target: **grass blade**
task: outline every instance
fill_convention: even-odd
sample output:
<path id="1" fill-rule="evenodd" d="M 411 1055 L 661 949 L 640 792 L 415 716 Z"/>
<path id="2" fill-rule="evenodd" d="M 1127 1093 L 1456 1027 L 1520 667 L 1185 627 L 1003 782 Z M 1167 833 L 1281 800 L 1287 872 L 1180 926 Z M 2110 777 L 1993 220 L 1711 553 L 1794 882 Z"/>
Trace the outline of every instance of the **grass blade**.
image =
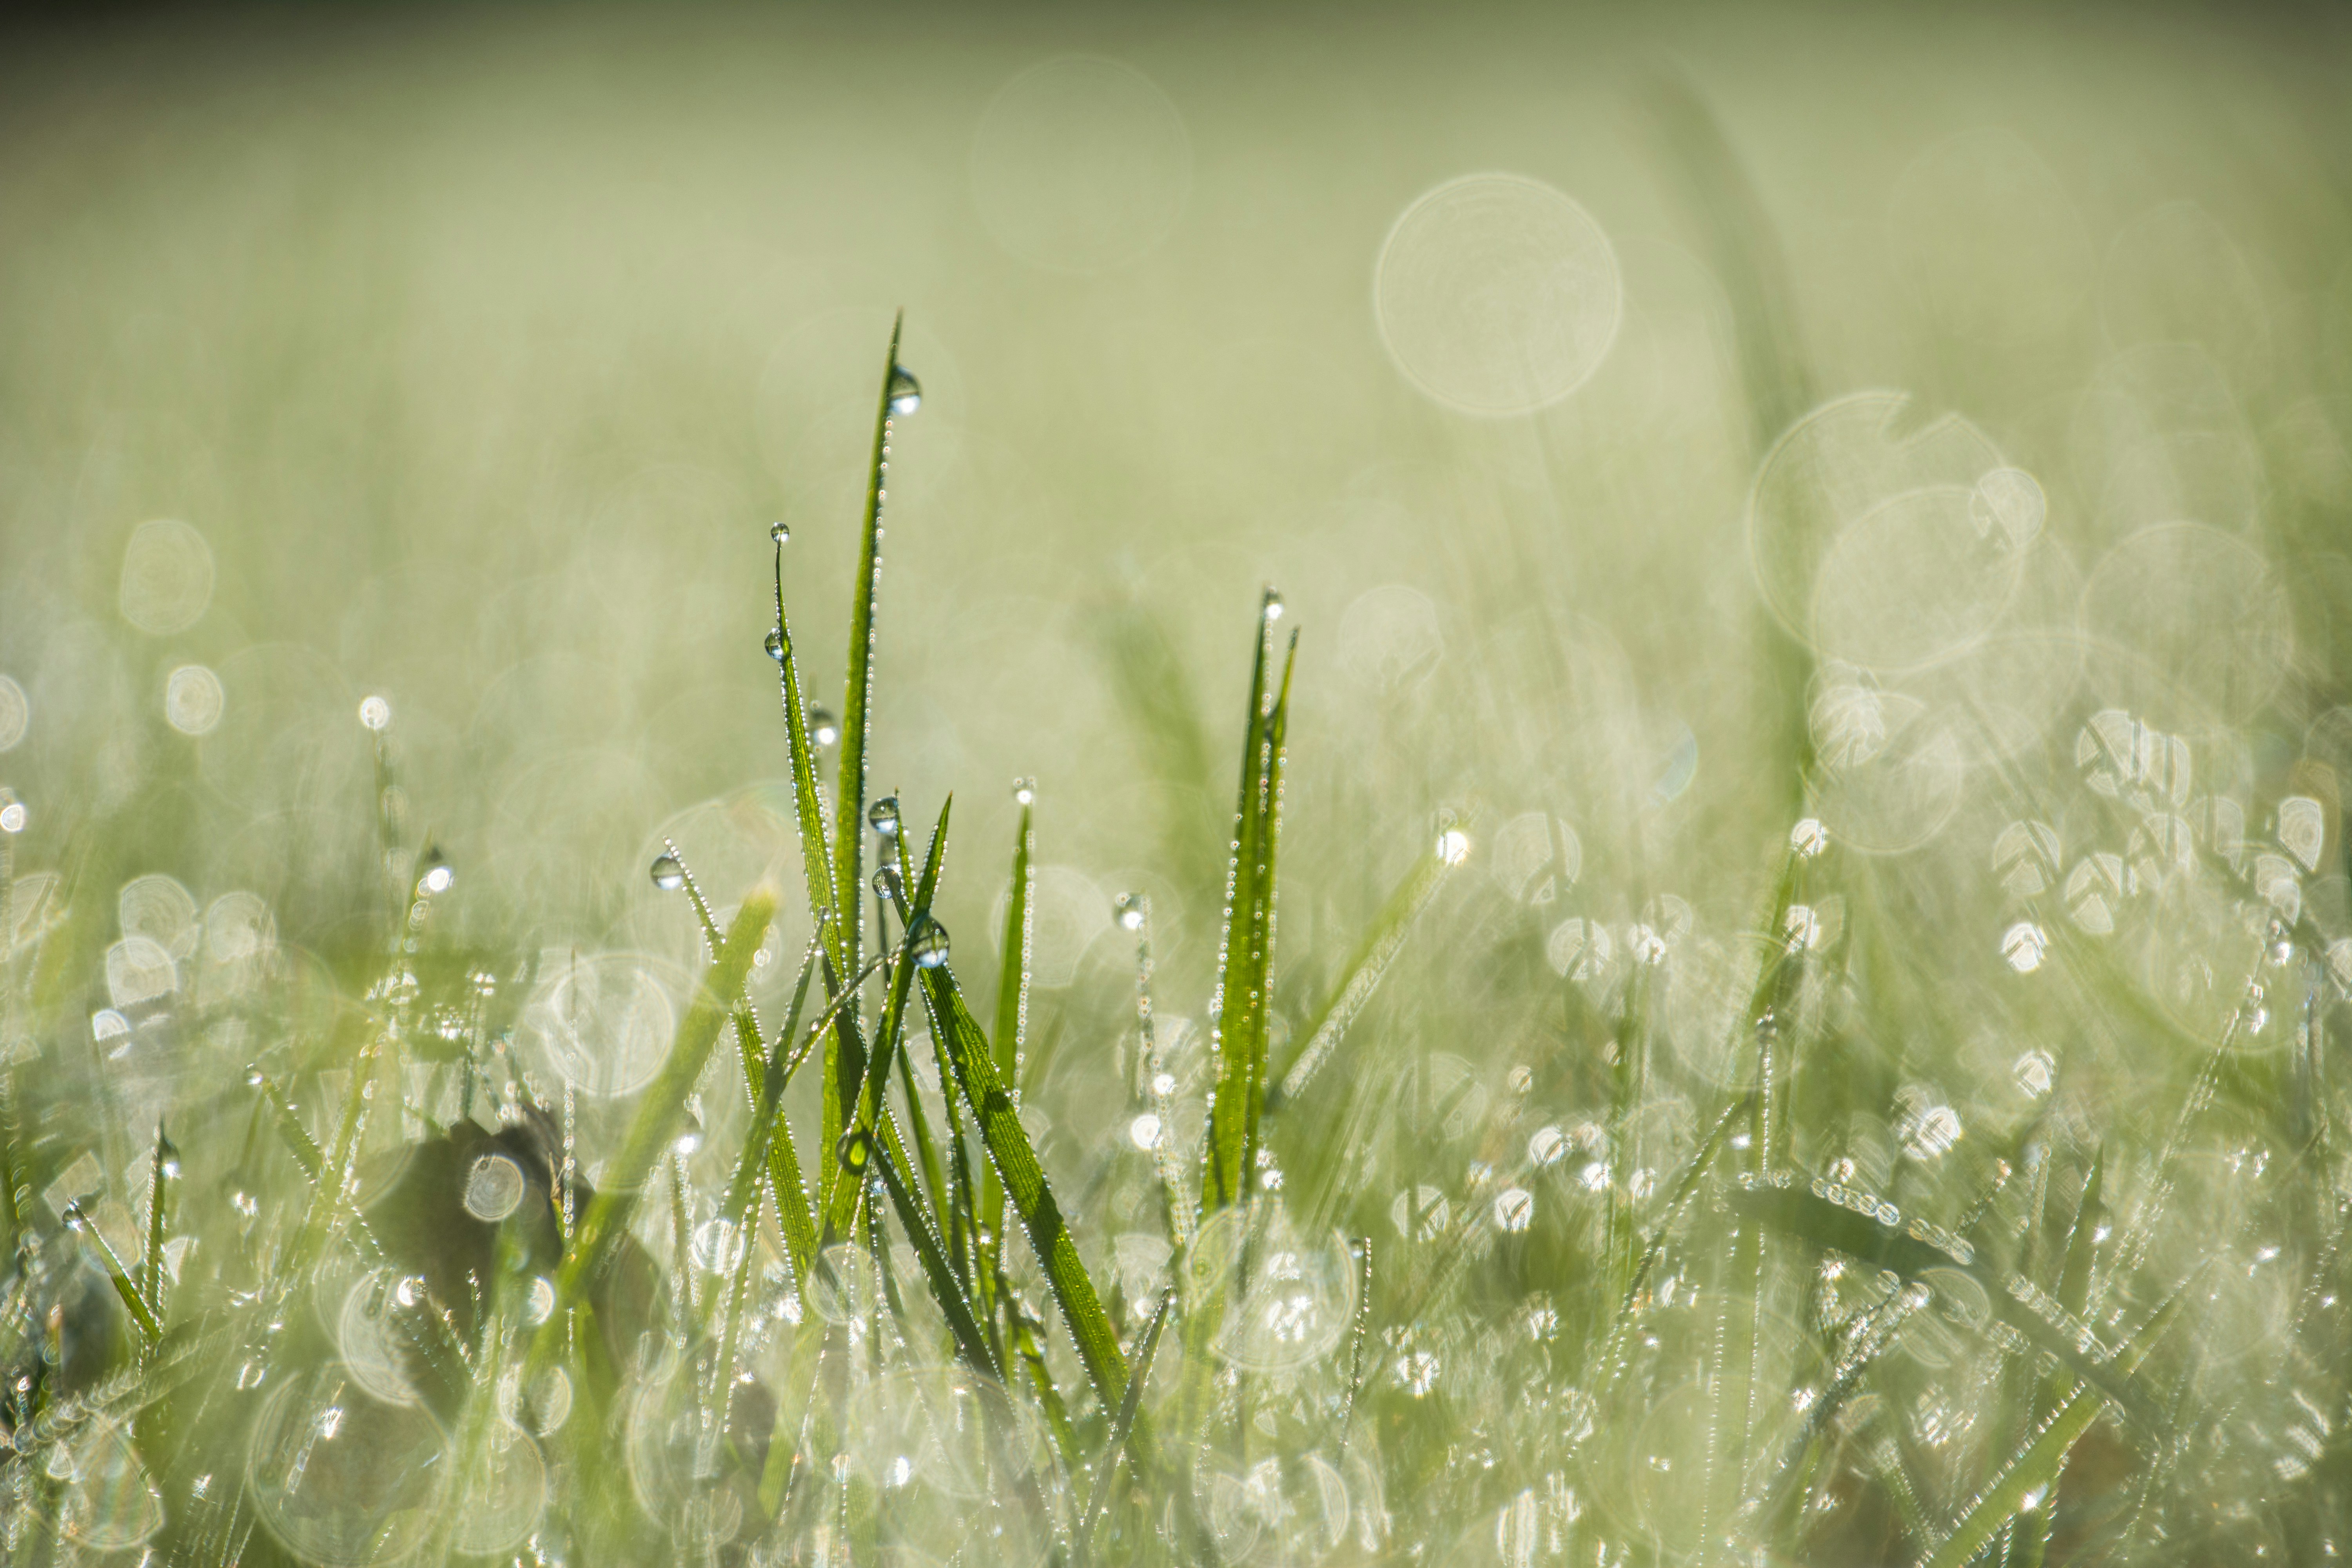
<path id="1" fill-rule="evenodd" d="M 891 400 L 904 313 L 894 321 L 881 382 L 862 531 L 856 591 L 854 598 L 845 682 L 835 827 L 835 881 L 843 897 L 857 902 L 858 918 L 842 921 L 838 932 L 843 973 L 856 968 L 862 942 L 861 871 L 868 733 L 872 694 L 872 658 L 876 639 L 875 605 L 882 562 L 879 548 L 892 426 Z"/>
<path id="2" fill-rule="evenodd" d="M 662 1068 L 645 1092 L 605 1181 L 583 1216 L 572 1254 L 560 1270 L 557 1284 L 560 1302 L 576 1302 L 583 1285 L 601 1274 L 612 1247 L 625 1231 L 642 1184 L 674 1133 L 688 1100 L 715 1048 L 719 1031 L 733 1011 L 730 1000 L 740 990 L 775 910 L 773 891 L 762 887 L 747 895 L 678 1028 Z"/>
<path id="3" fill-rule="evenodd" d="M 1032 931 L 1031 902 L 1034 880 L 1034 833 L 1032 804 L 1023 801 L 1013 862 L 1011 889 L 1002 942 L 1002 959 L 993 1042 L 996 1068 L 1002 1080 L 1017 1092 L 1030 980 Z M 992 1170 L 982 1170 L 979 1224 L 992 1237 L 1003 1235 L 1003 1191 Z"/>
<path id="4" fill-rule="evenodd" d="M 1008 1092 L 998 1075 L 988 1043 L 962 999 L 948 964 L 920 973 L 934 1033 L 971 1112 L 983 1146 L 1030 1240 L 1092 1386 L 1108 1406 L 1125 1395 L 1129 1373 L 1111 1327 Z"/>
<path id="5" fill-rule="evenodd" d="M 1254 1186 L 1265 1088 L 1269 994 L 1275 932 L 1276 862 L 1287 695 L 1297 638 L 1292 637 L 1277 689 L 1269 694 L 1268 669 L 1274 624 L 1281 613 L 1281 599 L 1270 588 L 1262 603 L 1228 877 L 1228 896 L 1215 998 L 1212 1006 L 1216 1062 L 1202 1173 L 1202 1207 L 1205 1213 L 1244 1200 Z"/>
<path id="6" fill-rule="evenodd" d="M 1411 929 L 1457 861 L 1433 846 L 1401 879 L 1355 954 L 1345 979 L 1324 1007 L 1267 1103 L 1272 1110 L 1299 1095 L 1336 1047 L 1402 951 Z"/>
<path id="7" fill-rule="evenodd" d="M 1131 1376 L 1118 1407 L 1104 1453 L 1088 1496 L 1076 1536 L 1077 1555 L 1081 1563 L 1091 1559 L 1095 1533 L 1139 1406 L 1141 1393 L 1148 1382 L 1159 1342 L 1175 1297 L 1173 1289 L 1165 1289 L 1139 1342 Z"/>
<path id="8" fill-rule="evenodd" d="M 934 1297 L 964 1359 L 976 1370 L 1001 1383 L 1003 1377 L 991 1346 L 982 1331 L 971 1305 L 957 1279 L 940 1236 L 915 1194 L 910 1191 L 887 1142 L 860 1129 L 848 1136 L 843 1163 L 854 1173 L 870 1165 L 881 1180 L 920 1263 Z"/>
<path id="9" fill-rule="evenodd" d="M 2106 1400 L 2102 1391 L 2085 1384 L 2048 1419 L 1963 1513 L 1948 1535 L 1921 1563 L 1921 1568 L 1964 1568 L 1990 1542 L 1999 1530 L 2020 1511 L 2029 1496 L 2042 1501 L 2060 1477 L 2072 1447 L 2095 1420 Z M 2133 1372 L 2176 1319 L 2185 1298 L 2185 1289 L 2164 1304 L 2117 1360 L 2125 1372 Z"/>

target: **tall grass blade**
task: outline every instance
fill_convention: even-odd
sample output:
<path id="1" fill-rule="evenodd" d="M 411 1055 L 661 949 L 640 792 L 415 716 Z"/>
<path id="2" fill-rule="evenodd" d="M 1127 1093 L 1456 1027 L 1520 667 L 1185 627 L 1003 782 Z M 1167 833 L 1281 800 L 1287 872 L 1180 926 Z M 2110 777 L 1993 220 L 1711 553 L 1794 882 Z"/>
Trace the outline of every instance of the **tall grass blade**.
<path id="1" fill-rule="evenodd" d="M 1011 888 L 1002 941 L 1002 955 L 993 1044 L 996 1067 L 1001 1079 L 1018 1092 L 1030 981 L 1032 931 L 1031 900 L 1034 889 L 1034 806 L 1025 801 L 1022 805 L 1013 861 Z M 1003 1191 L 992 1168 L 982 1172 L 978 1225 L 993 1238 L 1003 1236 Z"/>
<path id="2" fill-rule="evenodd" d="M 1456 862 L 1433 846 L 1394 887 L 1381 911 L 1358 948 L 1344 979 L 1307 1030 L 1305 1041 L 1267 1100 L 1270 1110 L 1298 1096 L 1331 1055 L 1401 952 L 1412 925 L 1433 899 Z"/>
<path id="3" fill-rule="evenodd" d="M 862 943 L 863 903 L 859 898 L 867 776 L 867 746 L 872 695 L 872 660 L 876 640 L 875 607 L 882 563 L 879 549 L 892 426 L 891 397 L 903 322 L 903 311 L 894 321 L 882 374 L 864 514 L 857 577 L 850 626 L 841 729 L 835 855 L 835 884 L 859 910 L 856 919 L 843 921 L 838 932 L 844 973 L 856 967 Z"/>
<path id="4" fill-rule="evenodd" d="M 1228 894 L 1215 996 L 1212 1007 L 1215 1063 L 1202 1173 L 1202 1206 L 1204 1214 L 1244 1200 L 1253 1189 L 1265 1092 L 1270 979 L 1274 952 L 1276 869 L 1287 695 L 1297 646 L 1293 634 L 1277 686 L 1269 690 L 1269 663 L 1281 600 L 1269 589 L 1260 612 L 1228 878 Z"/>

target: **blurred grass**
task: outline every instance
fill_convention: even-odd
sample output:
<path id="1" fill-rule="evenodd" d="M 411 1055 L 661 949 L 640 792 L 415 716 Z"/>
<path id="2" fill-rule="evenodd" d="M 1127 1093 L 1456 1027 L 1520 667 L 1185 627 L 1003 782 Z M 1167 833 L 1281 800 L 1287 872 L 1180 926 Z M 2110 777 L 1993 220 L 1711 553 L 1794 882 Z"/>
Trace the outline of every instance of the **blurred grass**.
<path id="1" fill-rule="evenodd" d="M 726 1324 L 697 1406 L 726 1478 L 684 1483 L 632 1436 L 627 1476 L 580 1524 L 583 1551 L 636 1550 L 674 1506 L 782 1508 L 800 1543 L 890 1544 L 889 1482 L 858 1423 L 951 1343 L 968 1364 L 1027 1379 L 1062 1469 L 1005 1461 L 1006 1529 L 1102 1501 L 1109 1553 L 1706 1562 L 1727 1534 L 1816 1560 L 2311 1554 L 2341 1516 L 2344 1031 L 2351 889 L 2336 769 L 2352 765 L 2352 271 L 2340 22 L 2072 14 L 1866 23 L 1725 10 L 1609 26 L 1492 17 L 1103 23 L 1089 47 L 1144 68 L 1188 131 L 1181 216 L 1120 268 L 1051 276 L 997 242 L 1007 216 L 971 147 L 992 93 L 1065 40 L 1058 22 L 439 15 L 374 36 L 325 23 L 217 33 L 171 20 L 0 65 L 0 666 L 31 694 L 28 739 L 5 755 L 32 826 L 4 843 L 11 1189 L 20 1235 L 86 1146 L 102 1185 L 155 1156 L 146 1131 L 170 1108 L 233 1188 L 182 1195 L 210 1312 L 301 1279 L 320 1325 L 255 1334 L 254 1365 L 340 1335 L 338 1233 L 368 1237 L 362 1173 L 399 1155 L 430 1089 L 528 1095 L 539 956 L 630 951 L 679 973 L 686 1015 L 591 1204 L 559 1300 L 599 1250 L 640 1246 L 667 1270 L 673 1354 L 701 1355 L 723 1289 Z M 1753 587 L 1748 496 L 1793 419 L 1827 396 L 1887 384 L 1915 396 L 1886 441 L 1956 411 L 2049 505 L 2000 635 L 2029 647 L 2011 668 L 1818 668 Z M 1507 167 L 1572 194 L 1609 234 L 1627 311 L 1601 372 L 1574 397 L 1517 420 L 1479 421 L 1412 393 L 1382 353 L 1366 279 L 1386 225 L 1419 191 L 1465 169 Z M 864 809 L 871 778 L 908 802 L 959 785 L 967 842 L 1015 842 L 1010 880 L 947 874 L 943 810 L 877 1013 L 834 1019 L 822 1083 L 782 1104 L 754 1020 L 806 938 L 827 994 L 864 980 Z M 186 1016 L 128 1003 L 121 1056 L 101 954 L 135 923 L 112 889 L 163 870 L 195 890 Z M 671 1432 L 662 1363 L 561 1337 L 587 1409 L 549 1450 L 570 1475 L 611 1457 L 595 1431 Z M 883 439 L 865 412 L 879 341 L 925 384 L 917 437 L 892 448 L 888 637 L 876 641 Z M 131 531 L 154 516 L 190 520 L 210 542 L 211 597 L 183 621 Z M 778 1272 L 697 1270 L 747 1180 L 782 1200 Z M 270 1002 L 245 1000 L 215 899 L 260 893 L 273 948 Z M 1308 633 L 1276 682 L 1263 621 L 1249 672 L 1232 609 L 1268 579 Z M 786 724 L 759 683 L 767 585 L 745 569 L 772 518 L 794 529 L 774 585 Z M 219 728 L 189 740 L 163 722 L 164 674 L 201 662 L 226 693 Z M 992 1039 L 953 970 L 915 966 L 926 921 L 995 976 Z M 674 832 L 730 911 L 648 890 L 649 858 Z M 1219 713 L 1248 690 L 1240 806 L 1223 851 Z M 2208 549 L 2137 565 L 2125 542 L 2190 518 Z M 734 1020 L 747 1090 L 697 1093 Z M 816 1207 L 769 1114 L 815 1131 Z M 253 1518 L 192 1503 L 185 1538 L 209 1547 Z M 1247 1239 L 1191 1241 L 1190 1184 Z M 1959 574 L 1829 584 L 1934 600 Z M 1143 892 L 1152 964 L 1115 920 L 1112 892 Z M 151 1183 L 143 1277 L 160 1296 L 163 1183 Z M 807 709 L 844 714 L 830 797 Z M 412 886 L 428 843 L 458 879 L 427 906 Z M 805 883 L 772 944 L 759 888 Z M 2047 867 L 2021 866 L 2005 830 L 2042 824 Z M 636 1175 L 671 1214 L 624 1234 Z M 1885 742 L 1915 771 L 1886 785 L 1855 753 Z M 735 1417 L 740 1343 L 768 1404 Z M 1792 823 L 1825 816 L 1826 853 L 1789 853 Z M 352 716 L 382 692 L 395 717 L 373 743 Z M 1268 1063 L 1299 1064 L 1261 1127 Z"/>

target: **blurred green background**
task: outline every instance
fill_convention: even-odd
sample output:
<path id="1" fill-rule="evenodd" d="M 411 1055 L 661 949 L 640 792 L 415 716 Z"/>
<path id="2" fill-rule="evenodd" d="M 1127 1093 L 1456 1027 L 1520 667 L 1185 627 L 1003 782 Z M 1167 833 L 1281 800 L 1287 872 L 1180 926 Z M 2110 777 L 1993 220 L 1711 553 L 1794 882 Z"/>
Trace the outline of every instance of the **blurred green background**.
<path id="1" fill-rule="evenodd" d="M 2106 7 L 1978 16 L 1727 6 L 1643 19 L 1496 6 L 1441 11 L 472 10 L 139 16 L 19 37 L 0 60 L 0 660 L 29 713 L 0 771 L 31 812 L 19 864 L 60 859 L 75 837 L 119 875 L 169 871 L 198 896 L 257 888 L 291 936 L 367 904 L 372 763 L 358 700 L 387 698 L 410 837 L 437 839 L 461 870 L 461 930 L 603 942 L 654 896 L 642 870 L 659 824 L 783 772 L 768 627 L 768 523 L 791 523 L 786 581 L 817 698 L 835 706 L 874 384 L 894 307 L 926 400 L 901 430 L 890 476 L 875 783 L 922 804 L 961 789 L 966 843 L 997 865 L 1016 773 L 1039 778 L 1043 859 L 1075 870 L 1042 895 L 1081 952 L 1121 887 L 1159 885 L 1164 907 L 1214 888 L 1255 595 L 1278 583 L 1300 627 L 1285 941 L 1303 940 L 1327 893 L 1360 917 L 1441 810 L 1548 811 L 1575 825 L 1591 874 L 1645 858 L 1644 883 L 1738 901 L 1790 816 L 1789 675 L 1770 666 L 1742 517 L 1761 450 L 1789 416 L 1745 383 L 1718 204 L 1677 141 L 1680 95 L 1707 106 L 1782 255 L 1809 401 L 1875 387 L 1909 395 L 1905 426 L 1958 414 L 2047 493 L 2027 619 L 2063 626 L 2102 552 L 2143 523 L 2191 518 L 2285 570 L 2297 679 L 2325 675 L 2345 596 L 2346 392 L 2352 383 L 2342 20 Z M 1614 255 L 1622 309 L 1593 292 L 1552 302 L 1606 350 L 1587 381 L 1530 413 L 1466 413 L 1428 394 L 1385 342 L 1374 281 L 1392 226 L 1426 191 L 1488 171 L 1520 174 L 1573 200 Z M 1512 285 L 1504 227 L 1446 219 L 1421 239 L 1436 288 Z M 951 925 L 977 925 L 1001 874 L 951 883 Z M 2290 751 L 2326 695 L 2288 702 Z"/>

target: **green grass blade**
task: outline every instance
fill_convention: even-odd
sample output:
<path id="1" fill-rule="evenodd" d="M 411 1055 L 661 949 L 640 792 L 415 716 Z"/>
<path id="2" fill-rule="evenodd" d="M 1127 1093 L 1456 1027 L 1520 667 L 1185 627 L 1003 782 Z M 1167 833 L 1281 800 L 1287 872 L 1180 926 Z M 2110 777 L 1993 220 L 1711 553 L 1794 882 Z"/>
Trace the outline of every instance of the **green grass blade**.
<path id="1" fill-rule="evenodd" d="M 170 1186 L 177 1173 L 178 1153 L 159 1121 L 151 1168 L 149 1223 L 142 1272 L 142 1292 L 161 1319 L 165 1279 L 164 1249 L 168 1237 L 167 1217 Z"/>
<path id="2" fill-rule="evenodd" d="M 614 1246 L 625 1232 L 640 1187 L 675 1133 L 687 1101 L 716 1047 L 719 1032 L 733 1012 L 730 1000 L 740 991 L 776 907 L 772 891 L 762 887 L 747 895 L 675 1036 L 663 1067 L 645 1091 L 606 1180 L 583 1218 L 572 1252 L 558 1273 L 559 1301 L 567 1304 L 579 1300 L 583 1285 L 600 1274 Z"/>
<path id="3" fill-rule="evenodd" d="M 1095 1533 L 1139 1410 L 1142 1392 L 1149 1381 L 1158 1345 L 1175 1298 L 1173 1288 L 1165 1289 L 1139 1342 L 1131 1376 L 1118 1410 L 1083 1512 L 1076 1537 L 1077 1557 L 1082 1563 L 1091 1560 Z"/>
<path id="4" fill-rule="evenodd" d="M 1213 1045 L 1216 1059 L 1202 1173 L 1202 1206 L 1204 1214 L 1244 1200 L 1254 1188 L 1260 1120 L 1265 1095 L 1269 993 L 1275 931 L 1276 862 L 1287 695 L 1297 646 L 1293 634 L 1277 688 L 1269 695 L 1268 663 L 1280 600 L 1269 590 L 1261 610 L 1228 877 L 1228 896 L 1215 1003 Z"/>
<path id="5" fill-rule="evenodd" d="M 816 774 L 814 745 L 808 729 L 805 689 L 801 678 L 782 584 L 783 545 L 780 539 L 775 547 L 774 582 L 776 655 L 793 781 L 796 829 L 811 912 L 825 951 L 820 964 L 828 993 L 855 972 L 845 940 L 841 907 L 843 890 L 836 888 L 831 838 Z M 820 1119 L 822 1146 L 830 1150 L 845 1121 L 841 1100 L 843 1058 L 848 1058 L 855 1073 L 862 1071 L 863 1055 L 853 1009 L 835 1015 L 834 1039 L 825 1055 Z"/>
<path id="6" fill-rule="evenodd" d="M 81 1236 L 94 1243 L 102 1257 L 110 1282 L 142 1334 L 152 1345 L 163 1336 L 161 1321 L 131 1277 L 131 1271 L 90 1216 L 87 1215 L 79 1200 L 68 1203 L 65 1215 L 70 1226 Z"/>
<path id="7" fill-rule="evenodd" d="M 835 827 L 835 880 L 842 897 L 856 904 L 857 917 L 843 921 L 839 931 L 843 972 L 856 968 L 862 942 L 861 865 L 867 776 L 867 744 L 872 697 L 872 659 L 876 639 L 875 607 L 882 563 L 879 550 L 892 421 L 890 404 L 904 314 L 894 321 L 881 382 L 863 523 L 856 595 L 854 598 L 845 682 Z"/>
<path id="8" fill-rule="evenodd" d="M 1801 338 L 1794 290 L 1778 231 L 1718 121 L 1686 80 L 1662 71 L 1649 81 L 1646 105 L 1652 132 L 1665 150 L 1665 164 L 1681 176 L 1685 208 L 1697 233 L 1699 256 L 1723 287 L 1731 310 L 1736 353 L 1754 448 L 1760 455 L 1817 400 L 1813 377 Z M 1760 693 L 1779 730 L 1776 743 L 1788 765 L 1769 772 L 1788 781 L 1776 815 L 1784 825 L 1801 806 L 1803 776 L 1814 763 L 1804 695 L 1812 663 L 1807 650 L 1768 612 L 1759 616 Z"/>
<path id="9" fill-rule="evenodd" d="M 1976 1258 L 1965 1243 L 1948 1237 L 1929 1237 L 1916 1222 L 1890 1224 L 1806 1189 L 1748 1181 L 1729 1194 L 1732 1207 L 1798 1237 L 1895 1271 L 1907 1279 L 1920 1279 L 1930 1268 L 1956 1268 L 1975 1278 L 1991 1303 L 1994 1315 L 2150 1430 L 2159 1426 L 2162 1418 L 2147 1392 L 2117 1374 L 2087 1328 L 2017 1275 L 2004 1275 Z M 1877 1202 L 1854 1193 L 1855 1202 Z"/>
<path id="10" fill-rule="evenodd" d="M 1400 880 L 1354 955 L 1345 977 L 1307 1032 L 1305 1045 L 1298 1050 L 1268 1101 L 1269 1109 L 1297 1097 L 1330 1056 L 1403 948 L 1408 933 L 1455 864 L 1433 846 Z"/>
<path id="11" fill-rule="evenodd" d="M 886 1142 L 862 1131 L 853 1133 L 845 1162 L 856 1168 L 869 1163 L 887 1190 L 903 1229 L 916 1252 L 930 1289 L 963 1358 L 974 1369 L 1001 1383 L 1003 1375 L 970 1302 L 955 1275 L 940 1236 L 915 1194 L 911 1191 Z"/>
<path id="12" fill-rule="evenodd" d="M 1009 1094 L 997 1073 L 988 1042 L 963 1001 L 948 964 L 920 973 L 934 1032 L 972 1117 L 982 1144 L 1027 1235 L 1092 1385 L 1107 1406 L 1115 1405 L 1127 1390 L 1128 1372 L 1115 1335 Z"/>
<path id="13" fill-rule="evenodd" d="M 1022 805 L 1013 862 L 1011 889 L 1002 942 L 1002 958 L 993 1043 L 996 1065 L 1000 1079 L 1017 1092 L 1029 987 L 1032 932 L 1031 903 L 1034 878 L 1034 809 L 1026 802 Z M 1003 1192 L 992 1169 L 982 1170 L 979 1224 L 992 1237 L 1003 1236 Z"/>
<path id="14" fill-rule="evenodd" d="M 2102 1391 L 2085 1384 L 2043 1424 L 2031 1441 L 2007 1462 L 1995 1479 L 1965 1510 L 1944 1540 L 1921 1561 L 1920 1568 L 1964 1568 L 2022 1508 L 2029 1495 L 2044 1501 L 2063 1471 L 2070 1449 L 2095 1420 L 2106 1400 Z M 2177 1318 L 2186 1294 L 2185 1288 L 2164 1304 L 2117 1360 L 2125 1372 L 2131 1373 Z"/>

